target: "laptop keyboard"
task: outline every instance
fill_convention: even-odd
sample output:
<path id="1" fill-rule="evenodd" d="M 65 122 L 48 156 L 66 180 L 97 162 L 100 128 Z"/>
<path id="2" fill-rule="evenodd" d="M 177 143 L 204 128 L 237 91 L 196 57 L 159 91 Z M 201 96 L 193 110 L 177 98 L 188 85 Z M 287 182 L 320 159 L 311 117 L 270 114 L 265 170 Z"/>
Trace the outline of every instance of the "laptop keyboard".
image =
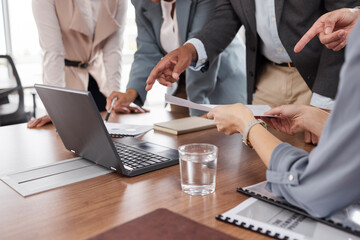
<path id="1" fill-rule="evenodd" d="M 121 143 L 114 141 L 114 144 L 117 151 L 120 156 L 121 161 L 122 160 L 124 167 L 128 170 L 133 170 L 141 168 L 147 167 L 168 161 L 172 160 L 171 159 L 154 154 L 149 152 L 141 151 L 141 150 Z"/>

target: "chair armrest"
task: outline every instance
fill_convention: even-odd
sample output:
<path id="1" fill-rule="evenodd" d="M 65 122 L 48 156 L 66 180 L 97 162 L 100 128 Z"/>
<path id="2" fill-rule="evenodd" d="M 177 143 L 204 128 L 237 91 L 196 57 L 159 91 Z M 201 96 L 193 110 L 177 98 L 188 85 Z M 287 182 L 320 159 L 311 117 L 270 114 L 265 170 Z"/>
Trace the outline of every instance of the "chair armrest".
<path id="1" fill-rule="evenodd" d="M 14 88 L 4 89 L 0 89 L 0 98 L 5 97 L 12 93 L 13 92 L 17 91 L 19 89 L 16 87 Z"/>

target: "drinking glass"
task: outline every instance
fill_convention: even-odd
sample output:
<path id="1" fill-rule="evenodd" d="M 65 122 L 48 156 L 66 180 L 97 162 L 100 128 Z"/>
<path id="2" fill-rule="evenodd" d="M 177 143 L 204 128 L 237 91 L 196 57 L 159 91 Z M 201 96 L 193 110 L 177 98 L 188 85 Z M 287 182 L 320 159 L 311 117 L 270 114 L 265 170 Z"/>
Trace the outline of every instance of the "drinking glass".
<path id="1" fill-rule="evenodd" d="M 183 191 L 184 192 L 191 195 L 204 195 L 212 193 L 215 191 L 218 148 L 214 145 L 202 143 L 194 143 L 181 146 L 178 148 L 180 161 L 181 186 Z"/>

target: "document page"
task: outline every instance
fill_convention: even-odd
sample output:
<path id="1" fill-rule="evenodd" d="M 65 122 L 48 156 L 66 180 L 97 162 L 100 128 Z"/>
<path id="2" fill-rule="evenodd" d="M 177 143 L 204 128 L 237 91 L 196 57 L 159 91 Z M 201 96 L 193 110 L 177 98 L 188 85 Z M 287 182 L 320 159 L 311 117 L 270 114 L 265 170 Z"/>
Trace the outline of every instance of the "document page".
<path id="1" fill-rule="evenodd" d="M 218 106 L 222 106 L 220 105 L 202 104 L 198 104 L 185 99 L 184 99 L 169 95 L 170 94 L 165 94 L 165 101 L 171 104 L 199 110 L 207 112 L 211 111 L 214 107 Z M 251 110 L 254 115 L 258 117 L 262 116 L 271 117 L 275 117 L 277 116 L 269 115 L 265 115 L 264 113 L 271 109 L 270 106 L 266 105 L 244 105 L 247 107 Z"/>
<path id="2" fill-rule="evenodd" d="M 268 203 L 250 197 L 249 199 L 221 215 L 221 219 L 229 218 L 227 222 L 233 222 L 237 219 L 237 225 L 243 223 L 245 228 L 249 228 L 252 224 L 251 230 L 257 230 L 264 234 L 268 231 L 266 235 L 274 236 L 278 234 L 280 239 L 286 236 L 290 239 L 325 239 L 329 240 L 344 239 L 350 239 L 354 240 L 359 238 L 353 235 L 331 227 L 306 217 L 306 216 L 292 212 Z"/>
<path id="3" fill-rule="evenodd" d="M 341 209 L 335 212 L 330 216 L 325 219 L 330 221 L 336 224 L 340 224 L 346 227 L 348 227 L 355 231 L 360 232 L 360 201 L 357 201 L 343 209 Z M 269 199 L 273 199 L 274 200 L 282 203 L 286 203 L 285 199 L 278 198 L 272 193 L 267 191 L 265 187 L 266 183 L 266 181 L 246 187 L 244 187 L 244 190 L 247 190 L 255 194 L 260 195 Z"/>

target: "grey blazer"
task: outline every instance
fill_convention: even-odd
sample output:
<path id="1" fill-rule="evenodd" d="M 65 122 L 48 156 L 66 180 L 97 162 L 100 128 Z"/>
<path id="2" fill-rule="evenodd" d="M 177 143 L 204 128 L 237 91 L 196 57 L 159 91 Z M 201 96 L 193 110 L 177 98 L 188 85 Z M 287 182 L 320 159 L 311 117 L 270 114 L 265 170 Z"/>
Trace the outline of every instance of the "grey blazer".
<path id="1" fill-rule="evenodd" d="M 245 55 L 245 45 L 236 37 L 222 54 L 215 57 L 208 69 L 205 73 L 188 69 L 186 71 L 186 88 L 188 99 L 197 103 L 212 104 L 229 104 L 239 102 L 246 103 L 246 97 Z M 140 96 L 134 102 L 141 106 L 144 104 L 147 93 L 145 89 L 147 77 L 158 62 L 166 53 L 162 48 L 160 41 L 160 30 L 162 22 L 162 12 L 160 3 L 154 3 L 150 0 L 131 0 L 135 8 L 136 18 L 136 22 L 138 30 L 137 43 L 138 50 L 136 51 L 130 74 L 129 82 L 127 88 L 135 89 Z M 212 13 L 215 6 L 215 1 L 211 0 L 176 0 L 176 10 L 180 37 L 183 44 L 195 35 L 198 31 L 200 31 Z M 200 115 L 202 112 L 191 110 L 190 115 Z M 178 84 L 174 84 L 172 89 L 168 89 L 170 93 L 174 93 Z"/>
<path id="2" fill-rule="evenodd" d="M 307 84 L 312 91 L 326 97 L 335 98 L 338 84 L 340 68 L 344 60 L 344 51 L 334 52 L 321 44 L 318 38 L 314 38 L 303 50 L 301 53 L 295 54 L 293 50 L 294 46 L 301 37 L 321 15 L 329 11 L 344 7 L 352 7 L 360 5 L 360 0 L 275 0 L 275 7 L 279 36 L 292 61 Z M 226 47 L 232 40 L 241 25 L 244 25 L 246 30 L 246 41 L 247 47 L 246 51 L 247 83 L 248 102 L 251 103 L 252 99 L 252 95 L 255 90 L 256 85 L 257 69 L 265 60 L 259 50 L 259 38 L 256 31 L 255 4 L 254 0 L 216 0 L 216 9 L 204 29 L 195 36 L 203 42 L 210 62 L 214 60 Z"/>

